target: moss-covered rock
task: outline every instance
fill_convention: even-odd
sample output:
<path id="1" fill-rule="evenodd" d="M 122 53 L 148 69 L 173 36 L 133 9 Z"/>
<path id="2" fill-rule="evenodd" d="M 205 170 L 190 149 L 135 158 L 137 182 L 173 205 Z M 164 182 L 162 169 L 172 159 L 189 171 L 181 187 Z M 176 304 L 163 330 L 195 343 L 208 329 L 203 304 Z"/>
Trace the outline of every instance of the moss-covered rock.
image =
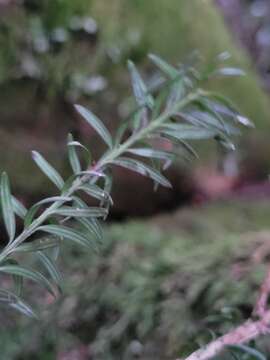
<path id="1" fill-rule="evenodd" d="M 169 60 L 177 62 L 182 61 L 194 50 L 198 50 L 203 57 L 206 63 L 211 63 L 219 53 L 227 51 L 231 54 L 233 63 L 245 69 L 248 73 L 245 78 L 225 80 L 216 86 L 219 90 L 228 94 L 239 106 L 244 113 L 252 118 L 258 128 L 270 127 L 269 113 L 270 109 L 268 96 L 264 94 L 260 87 L 255 73 L 251 66 L 246 53 L 234 41 L 226 28 L 223 19 L 211 1 L 192 0 L 186 1 L 171 0 L 167 1 L 159 0 L 113 0 L 108 3 L 101 1 L 93 1 L 92 12 L 102 25 L 103 34 L 107 44 L 114 44 L 121 46 L 125 41 L 129 42 L 137 38 L 140 44 L 144 45 L 145 50 L 160 54 Z"/>

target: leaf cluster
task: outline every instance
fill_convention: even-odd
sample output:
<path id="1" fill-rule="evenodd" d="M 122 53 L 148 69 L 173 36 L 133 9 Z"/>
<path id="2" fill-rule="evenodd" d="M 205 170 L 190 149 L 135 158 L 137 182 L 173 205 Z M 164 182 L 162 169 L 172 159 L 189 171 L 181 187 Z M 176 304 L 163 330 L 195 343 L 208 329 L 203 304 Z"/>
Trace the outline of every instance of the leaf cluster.
<path id="1" fill-rule="evenodd" d="M 172 187 L 169 181 L 161 171 L 167 169 L 178 155 L 189 159 L 197 155 L 189 142 L 191 140 L 214 139 L 227 148 L 234 149 L 232 137 L 239 134 L 238 124 L 252 126 L 251 122 L 240 114 L 229 100 L 217 94 L 202 90 L 201 86 L 205 80 L 218 74 L 234 76 L 243 74 L 239 69 L 222 68 L 203 74 L 199 73 L 192 63 L 172 66 L 156 55 L 149 55 L 150 59 L 158 73 L 158 83 L 153 87 L 148 86 L 133 63 L 129 61 L 128 66 L 131 77 L 134 100 L 134 110 L 120 126 L 113 138 L 101 120 L 89 110 L 80 105 L 74 106 L 80 115 L 99 135 L 108 148 L 98 161 L 93 161 L 90 151 L 69 133 L 67 140 L 67 151 L 72 175 L 64 180 L 57 170 L 38 152 L 32 151 L 33 160 L 46 177 L 56 186 L 58 192 L 55 196 L 41 200 L 27 209 L 12 195 L 8 175 L 4 172 L 1 177 L 1 208 L 7 236 L 7 243 L 0 253 L 0 272 L 2 277 L 8 276 L 10 285 L 1 289 L 0 303 L 18 310 L 27 315 L 36 316 L 30 305 L 25 302 L 23 294 L 24 282 L 30 280 L 43 287 L 55 297 L 61 292 L 62 278 L 57 266 L 57 261 L 61 248 L 68 243 L 74 243 L 85 249 L 95 249 L 102 237 L 102 233 L 100 221 L 106 219 L 113 201 L 110 195 L 113 181 L 111 171 L 114 166 L 119 166 L 136 172 L 153 180 L 155 189 L 160 186 Z M 23 259 L 28 253 L 33 260 L 31 267 L 25 267 Z M 16 228 L 17 217 L 22 219 L 24 227 L 19 234 Z M 96 206 L 89 206 L 88 198 L 96 199 Z"/>

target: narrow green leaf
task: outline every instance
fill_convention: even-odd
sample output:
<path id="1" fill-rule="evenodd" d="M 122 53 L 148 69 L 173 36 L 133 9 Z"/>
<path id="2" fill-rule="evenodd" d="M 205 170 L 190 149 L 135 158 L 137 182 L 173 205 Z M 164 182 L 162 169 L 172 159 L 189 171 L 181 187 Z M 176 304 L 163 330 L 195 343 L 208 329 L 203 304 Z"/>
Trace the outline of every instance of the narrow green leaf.
<path id="1" fill-rule="evenodd" d="M 241 359 L 240 355 L 237 354 L 233 351 L 229 349 L 229 352 L 233 359 L 234 360 L 241 360 Z"/>
<path id="2" fill-rule="evenodd" d="M 29 317 L 31 318 L 38 319 L 38 316 L 30 306 L 30 305 L 23 301 L 19 299 L 18 300 L 17 302 L 10 303 L 9 306 L 14 309 L 18 311 L 24 315 Z"/>
<path id="3" fill-rule="evenodd" d="M 14 212 L 22 219 L 24 219 L 25 216 L 27 212 L 27 210 L 23 204 L 13 196 L 12 197 L 12 204 Z"/>
<path id="4" fill-rule="evenodd" d="M 75 149 L 77 148 L 83 150 L 83 154 L 85 159 L 85 167 L 87 168 L 90 166 L 91 162 L 91 155 L 89 150 L 83 145 L 79 142 L 77 141 L 73 141 L 72 135 L 70 133 L 69 138 L 70 140 L 67 145 L 68 145 L 69 148 L 73 148 L 74 156 L 76 155 L 77 160 L 75 159 L 76 164 L 73 165 L 74 169 L 73 169 L 74 171 L 76 167 L 77 169 L 78 170 L 74 173 L 78 173 L 81 172 L 81 167 L 80 163 L 79 158 Z M 80 166 L 80 171 L 79 169 Z M 70 160 L 71 162 L 71 159 Z M 72 164 L 71 165 L 72 167 Z"/>
<path id="5" fill-rule="evenodd" d="M 70 164 L 72 169 L 75 174 L 81 171 L 81 166 L 79 158 L 77 154 L 75 146 L 72 144 L 74 143 L 72 134 L 69 134 L 68 137 L 68 155 Z"/>
<path id="6" fill-rule="evenodd" d="M 165 151 L 157 150 L 149 148 L 130 148 L 132 149 L 128 149 L 126 152 L 143 157 L 149 158 L 153 159 L 153 158 L 157 159 L 166 160 L 173 160 L 175 157 L 176 156 L 172 153 Z"/>
<path id="7" fill-rule="evenodd" d="M 41 286 L 45 287 L 51 294 L 55 296 L 55 291 L 52 285 L 46 278 L 46 277 L 37 271 L 32 269 L 28 269 L 24 267 L 20 266 L 10 265 L 6 265 L 4 266 L 0 266 L 0 272 L 3 272 L 12 275 L 17 275 L 23 277 L 23 278 L 27 278 L 37 283 Z"/>
<path id="8" fill-rule="evenodd" d="M 224 125 L 220 123 L 220 121 L 214 116 L 206 112 L 201 111 L 197 110 L 189 110 L 191 111 L 187 111 L 184 113 L 179 113 L 180 116 L 187 121 L 194 125 L 207 127 L 211 127 L 216 129 L 219 131 L 224 132 Z M 231 135 L 240 135 L 241 133 L 239 129 L 235 127 L 228 123 L 226 123 L 226 131 Z"/>
<path id="9" fill-rule="evenodd" d="M 20 296 L 22 291 L 23 285 L 23 280 L 22 276 L 16 275 L 12 275 L 14 283 L 15 292 L 17 296 Z M 16 260 L 12 258 L 8 258 L 4 263 L 6 265 L 19 265 L 17 261 L 18 260 Z"/>
<path id="10" fill-rule="evenodd" d="M 87 228 L 89 232 L 95 236 L 97 238 L 101 240 L 103 237 L 103 230 L 99 222 L 96 218 L 78 218 L 77 221 L 81 223 Z M 76 205 L 81 208 L 88 208 L 87 204 L 83 203 L 85 202 L 79 198 L 75 196 L 73 198 Z"/>
<path id="11" fill-rule="evenodd" d="M 10 186 L 8 176 L 5 172 L 2 174 L 1 181 L 1 192 L 0 190 L 1 198 L 1 205 L 3 217 L 6 229 L 9 236 L 9 243 L 10 243 L 14 240 L 16 229 L 15 217 L 13 209 L 11 193 L 10 192 Z"/>
<path id="12" fill-rule="evenodd" d="M 100 171 L 89 170 L 87 171 L 83 171 L 79 173 L 71 175 L 66 181 L 62 190 L 62 194 L 64 197 L 66 193 L 72 185 L 75 180 L 80 177 L 83 177 L 84 175 L 88 175 L 88 178 L 84 178 L 85 182 L 98 178 L 102 178 L 105 177 L 105 174 Z"/>
<path id="13" fill-rule="evenodd" d="M 113 201 L 110 195 L 109 194 L 111 193 L 113 183 L 113 179 L 112 175 L 111 170 L 109 167 L 106 171 L 105 177 L 104 180 L 104 189 L 105 193 L 109 195 L 109 196 L 108 196 L 102 200 L 100 205 L 106 208 L 106 209 L 109 214 L 109 209 L 112 204 L 113 206 Z M 105 216 L 104 219 L 106 218 Z"/>
<path id="14" fill-rule="evenodd" d="M 78 222 L 84 227 L 87 232 L 88 237 L 89 236 L 92 236 L 100 242 L 103 238 L 102 229 L 100 225 L 96 219 L 92 218 L 78 218 Z"/>
<path id="15" fill-rule="evenodd" d="M 154 54 L 150 54 L 148 57 L 162 72 L 170 78 L 172 79 L 178 76 L 179 76 L 179 71 L 171 65 L 169 64 L 158 56 Z"/>
<path id="16" fill-rule="evenodd" d="M 217 135 L 215 138 L 215 140 L 228 150 L 233 151 L 235 151 L 236 147 L 235 146 L 230 140 L 231 139 L 224 135 Z"/>
<path id="17" fill-rule="evenodd" d="M 170 91 L 170 87 L 169 86 L 165 86 L 165 87 L 161 89 L 158 95 L 155 100 L 155 104 L 152 113 L 152 118 L 153 120 L 157 118 L 161 113 L 162 109 L 164 108 L 166 104 L 166 100 L 168 97 Z"/>
<path id="18" fill-rule="evenodd" d="M 34 241 L 30 243 L 26 243 L 19 246 L 13 251 L 15 252 L 33 252 L 45 250 L 57 247 L 59 246 L 59 240 L 52 237 L 50 238 L 45 238 Z"/>
<path id="19" fill-rule="evenodd" d="M 38 257 L 41 262 L 54 282 L 55 282 L 60 290 L 61 290 L 61 285 L 63 281 L 63 279 L 53 260 L 43 252 L 42 251 L 38 251 L 37 254 Z"/>
<path id="20" fill-rule="evenodd" d="M 106 191 L 105 191 L 98 186 L 94 184 L 84 184 L 77 189 L 83 191 L 87 194 L 99 200 L 103 201 L 107 199 L 112 205 L 112 200 L 110 194 Z"/>
<path id="21" fill-rule="evenodd" d="M 92 112 L 88 110 L 84 107 L 80 105 L 75 105 L 76 110 L 80 113 L 80 114 L 96 131 L 110 148 L 112 148 L 113 144 L 111 136 L 109 132 L 100 119 L 97 118 Z"/>
<path id="22" fill-rule="evenodd" d="M 28 210 L 24 220 L 24 226 L 26 227 L 30 226 L 30 225 L 32 222 L 36 213 L 40 207 L 41 206 L 45 204 L 55 202 L 60 201 L 64 203 L 72 200 L 72 198 L 63 196 L 56 196 L 54 197 L 50 197 L 42 200 L 35 204 Z"/>
<path id="23" fill-rule="evenodd" d="M 37 319 L 38 317 L 37 315 L 29 305 L 16 295 L 13 293 L 5 289 L 0 289 L 0 302 L 1 302 L 5 305 L 7 305 L 23 314 L 24 315 Z"/>
<path id="24" fill-rule="evenodd" d="M 12 204 L 13 210 L 17 216 L 18 215 L 21 219 L 25 219 L 24 218 L 27 212 L 27 210 L 23 204 L 17 199 L 13 196 L 11 196 L 12 200 Z M 0 184 L 0 188 L 1 190 L 1 186 Z"/>
<path id="25" fill-rule="evenodd" d="M 237 345 L 232 345 L 228 347 L 231 349 L 237 350 L 239 351 L 246 354 L 250 355 L 256 359 L 261 360 L 267 360 L 267 359 L 262 353 L 257 350 L 245 345 L 241 344 Z"/>
<path id="26" fill-rule="evenodd" d="M 139 130 L 142 126 L 145 126 L 148 122 L 148 116 L 146 108 L 144 108 L 142 109 L 136 113 L 135 113 L 133 118 L 131 122 L 132 128 L 135 132 Z"/>
<path id="27" fill-rule="evenodd" d="M 172 82 L 168 84 L 170 92 L 167 97 L 167 107 L 169 108 L 183 97 L 185 93 L 185 75 L 184 77 L 185 72 L 182 70 L 178 70 L 174 67 L 156 55 L 150 54 L 149 57 L 152 62 L 170 79 L 172 80 Z"/>
<path id="28" fill-rule="evenodd" d="M 135 110 L 131 112 L 127 118 L 122 122 L 118 128 L 114 137 L 114 142 L 115 146 L 119 145 L 123 139 L 124 135 L 128 129 L 131 129 L 133 124 L 134 124 L 134 120 L 137 116 L 137 114 L 141 114 L 142 109 L 146 108 L 143 106 L 138 106 Z"/>
<path id="29" fill-rule="evenodd" d="M 64 184 L 64 182 L 62 178 L 58 172 L 44 159 L 42 155 L 35 151 L 33 151 L 32 154 L 33 159 L 41 170 L 57 187 L 57 188 L 61 190 L 63 188 Z"/>
<path id="30" fill-rule="evenodd" d="M 60 245 L 60 241 L 59 241 L 57 246 L 53 247 L 52 246 L 49 250 L 48 248 L 48 252 L 52 260 L 56 262 L 60 254 L 60 249 L 61 251 Z"/>
<path id="31" fill-rule="evenodd" d="M 209 128 L 205 128 L 196 126 L 188 125 L 182 125 L 180 129 L 180 124 L 179 126 L 179 132 L 174 131 L 176 130 L 172 130 L 169 128 L 165 128 L 162 130 L 162 134 L 165 134 L 178 139 L 185 140 L 191 140 L 206 139 L 213 138 L 219 133 L 217 130 Z"/>
<path id="32" fill-rule="evenodd" d="M 89 207 L 86 209 L 77 208 L 69 207 L 62 207 L 57 210 L 54 211 L 53 214 L 64 216 L 73 217 L 103 217 L 107 215 L 107 210 L 103 208 L 99 207 Z"/>
<path id="33" fill-rule="evenodd" d="M 244 116 L 240 114 L 241 113 L 237 110 L 235 105 L 227 98 L 221 95 L 216 93 L 211 92 L 207 94 L 209 96 L 220 102 L 220 103 L 224 105 L 227 110 L 230 110 L 236 115 L 231 117 L 234 121 L 243 125 L 246 126 L 253 128 L 255 127 L 252 121 Z"/>
<path id="34" fill-rule="evenodd" d="M 229 67 L 222 67 L 224 68 L 217 69 L 214 73 L 214 75 L 228 76 L 232 77 L 237 76 L 245 76 L 246 74 L 243 70 L 239 68 Z"/>
<path id="35" fill-rule="evenodd" d="M 204 97 L 199 97 L 201 98 L 197 99 L 195 103 L 196 103 L 200 110 L 201 108 L 202 110 L 202 111 L 211 115 L 215 117 L 220 123 L 223 128 L 223 130 L 227 135 L 228 133 L 227 124 L 224 120 L 220 113 L 217 112 L 214 107 L 211 106 L 208 101 L 209 100 Z"/>
<path id="36" fill-rule="evenodd" d="M 143 163 L 136 160 L 122 157 L 121 157 L 116 160 L 112 161 L 113 164 L 123 167 L 136 172 L 142 175 L 149 177 L 153 180 L 166 187 L 172 188 L 170 187 L 172 187 L 170 183 L 164 176 L 154 169 L 147 165 Z"/>
<path id="37" fill-rule="evenodd" d="M 132 61 L 128 61 L 128 66 L 130 73 L 132 82 L 132 86 L 134 94 L 134 95 L 139 106 L 146 106 L 151 109 L 152 109 L 154 105 L 154 101 L 152 95 L 148 92 L 147 88 L 138 71 L 136 67 Z"/>
<path id="38" fill-rule="evenodd" d="M 167 100 L 167 108 L 169 109 L 182 98 L 184 97 L 185 93 L 184 81 L 181 79 L 180 78 L 172 87 L 170 93 Z"/>
<path id="39" fill-rule="evenodd" d="M 121 142 L 123 139 L 124 135 L 128 129 L 130 125 L 130 121 L 127 120 L 124 122 L 119 126 L 115 135 L 115 139 L 114 140 L 115 146 L 118 146 Z"/>
<path id="40" fill-rule="evenodd" d="M 174 144 L 181 147 L 183 149 L 194 158 L 198 159 L 199 157 L 197 153 L 193 148 L 192 146 L 182 139 L 178 137 L 172 132 L 169 134 L 163 132 L 161 135 L 164 139 L 165 138 Z"/>
<path id="41" fill-rule="evenodd" d="M 43 225 L 36 230 L 41 231 L 57 236 L 58 236 L 74 242 L 82 246 L 87 247 L 87 248 L 92 247 L 92 245 L 88 238 L 86 237 L 80 232 L 76 230 L 68 228 L 68 227 L 57 225 Z"/>

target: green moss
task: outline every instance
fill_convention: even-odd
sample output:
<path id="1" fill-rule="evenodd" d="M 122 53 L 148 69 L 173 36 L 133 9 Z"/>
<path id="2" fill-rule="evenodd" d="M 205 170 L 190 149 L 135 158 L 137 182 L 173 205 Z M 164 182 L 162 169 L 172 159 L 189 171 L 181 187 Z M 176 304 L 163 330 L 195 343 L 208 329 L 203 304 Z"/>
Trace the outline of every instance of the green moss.
<path id="1" fill-rule="evenodd" d="M 253 119 L 259 129 L 269 128 L 269 116 L 270 110 L 268 97 L 263 92 L 258 84 L 258 80 L 249 62 L 247 54 L 233 41 L 223 21 L 211 1 L 191 0 L 187 1 L 172 0 L 168 1 L 158 0 L 114 0 L 106 2 L 97 0 L 93 2 L 92 13 L 101 23 L 105 41 L 109 45 L 121 45 L 124 41 L 129 42 L 137 36 L 140 40 L 139 44 L 144 47 L 145 51 L 157 53 L 169 60 L 177 62 L 182 61 L 194 50 L 198 50 L 203 57 L 206 63 L 211 63 L 216 56 L 225 51 L 231 53 L 234 65 L 237 65 L 246 70 L 248 74 L 246 78 L 225 80 L 214 87 L 220 91 L 230 96 L 246 115 Z"/>
<path id="2" fill-rule="evenodd" d="M 198 209 L 180 211 L 166 216 L 155 218 L 147 223 L 133 222 L 112 225 L 106 228 L 103 245 L 98 254 L 81 253 L 74 249 L 63 249 L 60 266 L 63 270 L 66 281 L 65 288 L 65 296 L 48 310 L 44 310 L 42 326 L 27 321 L 23 319 L 13 324 L 5 318 L 5 326 L 0 337 L 6 341 L 1 348 L 6 360 L 30 358 L 54 359 L 61 352 L 81 346 L 90 346 L 94 359 L 116 359 L 123 358 L 132 359 L 128 354 L 132 341 L 138 340 L 143 346 L 142 360 L 162 360 L 174 358 L 197 346 L 193 338 L 206 339 L 208 335 L 207 328 L 220 332 L 247 317 L 256 296 L 256 290 L 263 277 L 265 269 L 264 256 L 259 264 L 254 263 L 253 253 L 262 246 L 267 245 L 269 236 L 269 203 L 222 203 Z M 45 297 L 39 296 L 36 300 L 42 302 Z M 258 228 L 264 229 L 264 232 L 257 232 Z M 268 253 L 265 249 L 265 259 Z M 14 355 L 21 354 L 21 358 Z M 17 329 L 14 333 L 14 325 Z"/>

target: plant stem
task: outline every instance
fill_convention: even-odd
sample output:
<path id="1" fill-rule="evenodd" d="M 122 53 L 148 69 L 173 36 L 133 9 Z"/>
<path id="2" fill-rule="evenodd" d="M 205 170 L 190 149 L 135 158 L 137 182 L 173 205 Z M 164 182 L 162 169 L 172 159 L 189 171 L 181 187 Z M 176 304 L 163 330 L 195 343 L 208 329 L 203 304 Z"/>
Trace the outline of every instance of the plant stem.
<path id="1" fill-rule="evenodd" d="M 183 99 L 175 104 L 170 110 L 166 110 L 154 120 L 150 122 L 148 126 L 145 127 L 127 139 L 124 143 L 120 145 L 98 161 L 96 165 L 87 170 L 100 171 L 104 166 L 110 163 L 117 158 L 138 141 L 146 137 L 151 133 L 159 128 L 164 122 L 178 111 L 197 99 L 201 94 L 200 90 L 198 90 L 189 94 Z M 41 215 L 34 220 L 30 226 L 24 229 L 20 235 L 18 235 L 12 243 L 7 245 L 0 254 L 0 263 L 10 255 L 15 249 L 35 232 L 38 228 L 51 214 L 55 210 L 56 210 L 63 205 L 65 201 L 61 200 L 58 200 L 47 208 Z M 92 176 L 89 173 L 79 178 L 77 178 L 69 189 L 64 195 L 65 197 L 69 197 L 86 181 Z"/>

